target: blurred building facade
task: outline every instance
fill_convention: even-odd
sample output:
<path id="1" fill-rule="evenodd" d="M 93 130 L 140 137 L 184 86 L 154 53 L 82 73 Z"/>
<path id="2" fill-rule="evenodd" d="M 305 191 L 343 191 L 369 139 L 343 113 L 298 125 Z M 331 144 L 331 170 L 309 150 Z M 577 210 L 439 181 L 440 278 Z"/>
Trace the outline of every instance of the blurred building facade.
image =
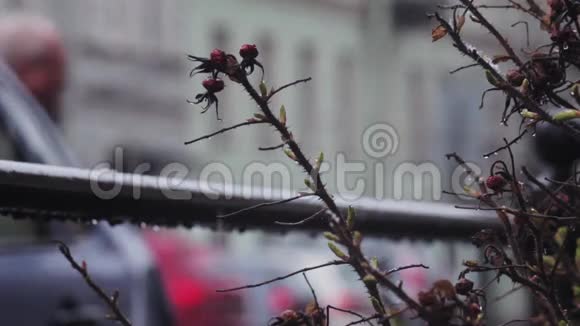
<path id="1" fill-rule="evenodd" d="M 269 128 L 246 128 L 186 148 L 182 142 L 248 119 L 257 109 L 237 85 L 227 81 L 226 91 L 219 94 L 222 122 L 216 121 L 213 111 L 200 115 L 200 109 L 185 102 L 202 90 L 200 77 L 192 80 L 188 76 L 193 64 L 186 59 L 186 54 L 206 55 L 216 46 L 234 54 L 242 43 L 257 43 L 265 69 L 267 85 L 276 87 L 299 78 L 314 77 L 311 83 L 290 88 L 273 101 L 273 107 L 286 106 L 290 126 L 299 142 L 313 158 L 322 149 L 335 169 L 338 155 L 342 153 L 346 161 L 365 164 L 365 171 L 350 173 L 347 187 L 354 187 L 354 178 L 365 177 L 365 195 L 392 198 L 394 171 L 404 163 L 416 164 L 431 163 L 441 170 L 443 178 L 448 178 L 452 166 L 443 156 L 451 151 L 461 153 L 470 161 L 481 162 L 481 153 L 501 146 L 501 135 L 515 137 L 514 132 L 500 127 L 501 97 L 489 97 L 485 110 L 477 110 L 486 83 L 481 71 L 474 69 L 450 76 L 449 71 L 469 62 L 460 56 L 447 40 L 430 43 L 431 22 L 424 16 L 437 4 L 429 0 L 118 0 L 0 0 L 0 10 L 5 13 L 28 11 L 51 17 L 63 31 L 70 56 L 70 81 L 64 104 L 64 133 L 88 168 L 102 161 L 114 160 L 115 149 L 122 165 L 114 168 L 134 172 L 137 165 L 148 162 L 154 165 L 152 173 L 159 173 L 165 163 L 178 162 L 188 166 L 195 179 L 209 163 L 222 163 L 230 168 L 236 184 L 244 182 L 244 169 L 256 162 L 266 164 L 283 163 L 292 171 L 292 188 L 300 188 L 304 177 L 301 170 L 287 159 L 281 151 L 261 152 L 256 147 L 278 145 L 280 141 Z M 385 141 L 398 142 L 397 151 L 376 157 L 365 151 L 361 141 L 365 130 L 376 123 L 387 123 L 397 131 Z M 493 40 L 468 23 L 464 31 L 472 42 L 493 53 Z M 262 235 L 231 242 L 237 251 L 262 245 L 267 236 Z M 434 254 L 432 243 L 427 250 L 417 250 L 418 255 L 427 252 L 430 257 L 447 257 L 449 249 L 444 245 Z M 405 179 L 404 199 L 414 199 L 413 179 Z M 340 180 L 330 172 L 325 181 L 335 191 Z M 429 183 L 420 193 L 430 200 L 434 195 Z M 442 269 L 439 275 L 450 275 L 451 271 Z M 460 265 L 450 261 L 445 267 Z M 312 252 L 314 245 L 301 252 Z M 500 309 L 514 309 L 510 304 Z M 380 254 L 386 248 L 379 244 Z"/>
<path id="2" fill-rule="evenodd" d="M 312 82 L 289 89 L 273 101 L 274 109 L 284 103 L 288 112 L 289 123 L 298 140 L 313 158 L 322 149 L 335 169 L 338 153 L 342 153 L 347 162 L 363 162 L 366 170 L 348 175 L 347 186 L 353 187 L 354 178 L 363 177 L 367 179 L 366 195 L 383 195 L 391 198 L 394 170 L 404 162 L 414 164 L 433 163 L 445 173 L 451 165 L 443 159 L 445 153 L 458 151 L 471 160 L 480 160 L 482 151 L 499 146 L 499 138 L 489 136 L 490 125 L 497 129 L 499 109 L 477 111 L 480 93 L 486 88 L 481 71 L 471 70 L 452 77 L 448 72 L 466 62 L 445 39 L 432 45 L 429 38 L 431 24 L 423 13 L 433 10 L 435 4 L 427 0 L 380 0 L 372 1 L 325 0 L 309 1 L 215 0 L 211 1 L 165 0 L 0 0 L 0 8 L 6 13 L 13 11 L 31 11 L 52 17 L 65 34 L 71 60 L 70 81 L 65 103 L 65 134 L 89 167 L 102 160 L 112 160 L 114 148 L 124 148 L 124 170 L 132 170 L 140 162 L 154 163 L 156 170 L 165 163 L 176 161 L 190 166 L 193 178 L 197 176 L 209 162 L 222 162 L 231 168 L 235 183 L 243 182 L 243 170 L 251 163 L 285 163 L 292 172 L 292 188 L 300 188 L 303 177 L 281 152 L 260 152 L 256 147 L 278 145 L 280 141 L 269 128 L 246 128 L 188 147 L 182 146 L 184 141 L 245 120 L 258 110 L 238 86 L 229 82 L 220 97 L 222 122 L 216 121 L 213 111 L 200 115 L 200 108 L 186 104 L 186 100 L 201 91 L 200 78 L 189 80 L 188 75 L 192 63 L 187 61 L 186 54 L 204 55 L 216 46 L 234 54 L 242 43 L 257 43 L 266 69 L 265 79 L 268 85 L 275 87 L 306 76 L 314 77 Z M 398 143 L 397 151 L 377 157 L 367 154 L 361 143 L 365 129 L 380 121 L 395 127 L 396 133 L 390 140 Z M 492 43 L 467 27 L 466 33 L 490 47 Z M 334 189 L 340 181 L 330 172 L 327 183 Z M 405 198 L 413 197 L 412 178 L 404 192 Z M 429 200 L 431 189 L 424 189 Z M 375 172 L 377 167 L 385 169 L 380 173 Z"/>

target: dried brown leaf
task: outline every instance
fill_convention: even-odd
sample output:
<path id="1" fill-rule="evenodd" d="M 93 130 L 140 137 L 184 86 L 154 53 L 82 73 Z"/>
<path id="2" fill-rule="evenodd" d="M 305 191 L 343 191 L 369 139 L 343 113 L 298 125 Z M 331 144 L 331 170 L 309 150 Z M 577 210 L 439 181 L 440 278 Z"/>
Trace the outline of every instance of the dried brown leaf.
<path id="1" fill-rule="evenodd" d="M 444 26 L 440 25 L 439 25 L 432 30 L 432 42 L 435 42 L 442 38 L 446 36 L 448 32 L 446 28 Z"/>
<path id="2" fill-rule="evenodd" d="M 466 19 L 464 15 L 461 15 L 456 18 L 456 29 L 458 33 L 461 31 L 465 23 Z"/>
<path id="3" fill-rule="evenodd" d="M 508 55 L 497 55 L 493 57 L 492 62 L 493 63 L 495 64 L 509 61 L 512 58 Z"/>
<path id="4" fill-rule="evenodd" d="M 455 292 L 455 288 L 453 284 L 448 280 L 438 280 L 440 281 L 436 281 L 433 285 L 433 291 L 434 291 L 441 297 L 446 299 L 450 299 L 454 297 L 456 293 Z"/>

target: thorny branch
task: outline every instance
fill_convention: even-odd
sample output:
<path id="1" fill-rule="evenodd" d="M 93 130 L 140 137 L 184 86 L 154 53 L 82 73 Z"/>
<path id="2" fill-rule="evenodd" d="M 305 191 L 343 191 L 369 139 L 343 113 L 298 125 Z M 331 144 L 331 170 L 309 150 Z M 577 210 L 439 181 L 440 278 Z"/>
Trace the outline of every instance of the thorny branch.
<path id="1" fill-rule="evenodd" d="M 299 194 L 299 195 L 289 198 L 271 202 L 266 203 L 262 203 L 233 212 L 223 215 L 216 216 L 221 219 L 222 219 L 245 214 L 261 208 L 278 205 L 288 203 L 300 199 L 315 196 L 314 194 Z"/>
<path id="2" fill-rule="evenodd" d="M 87 264 L 83 261 L 81 265 L 74 259 L 68 246 L 62 242 L 57 241 L 59 250 L 71 265 L 73 269 L 77 271 L 83 278 L 86 283 L 100 298 L 109 308 L 112 314 L 108 318 L 116 321 L 125 326 L 131 326 L 131 322 L 125 316 L 118 306 L 119 292 L 115 291 L 113 295 L 109 296 L 99 285 L 94 282 L 89 274 Z"/>
<path id="3" fill-rule="evenodd" d="M 368 274 L 381 273 L 373 268 L 364 256 L 360 249 L 354 242 L 353 235 L 347 225 L 347 221 L 322 182 L 320 175 L 295 141 L 293 136 L 282 122 L 273 114 L 268 102 L 268 97 L 261 96 L 251 84 L 245 74 L 237 74 L 235 77 L 241 84 L 251 97 L 258 105 L 266 118 L 276 129 L 280 134 L 282 139 L 286 141 L 289 148 L 295 159 L 305 171 L 312 179 L 315 188 L 313 189 L 318 197 L 323 201 L 332 215 L 328 220 L 329 226 L 338 238 L 340 243 L 347 247 L 349 256 L 347 260 L 354 268 L 358 275 L 362 279 Z M 420 316 L 428 320 L 430 314 L 412 298 L 389 279 L 385 277 L 380 277 L 379 283 L 395 293 L 398 297 L 418 312 Z M 375 307 L 378 313 L 384 313 L 382 300 L 376 284 L 372 283 L 364 283 L 372 301 L 379 302 Z M 388 325 L 390 324 L 387 320 L 383 325 Z"/>
<path id="4" fill-rule="evenodd" d="M 257 120 L 251 120 L 245 122 L 234 125 L 230 127 L 224 128 L 217 131 L 189 141 L 184 142 L 185 145 L 189 145 L 203 140 L 209 139 L 214 136 L 230 131 L 236 129 L 240 127 L 253 125 L 260 124 L 264 124 L 268 123 L 267 121 Z"/>
<path id="5" fill-rule="evenodd" d="M 307 174 L 309 178 L 305 180 L 306 184 L 325 205 L 327 213 L 326 220 L 330 228 L 331 241 L 329 245 L 333 252 L 346 263 L 353 267 L 360 278 L 367 281 L 363 282 L 377 314 L 385 315 L 386 311 L 378 288 L 380 284 L 391 291 L 426 320 L 430 320 L 430 312 L 425 309 L 403 290 L 369 262 L 362 252 L 360 247 L 361 237 L 360 233 L 351 229 L 349 222 L 330 195 L 321 179 L 319 170 L 322 159 L 322 154 L 314 165 L 305 155 L 286 126 L 286 112 L 283 106 L 280 111 L 280 117 L 275 116 L 270 107 L 269 99 L 282 90 L 299 83 L 308 82 L 310 78 L 302 79 L 285 85 L 268 93 L 267 87 L 263 81 L 260 85 L 259 91 L 250 83 L 248 76 L 253 70 L 254 65 L 262 67 L 257 60 L 258 52 L 254 45 L 244 45 L 240 51 L 243 60 L 239 64 L 233 55 L 229 55 L 218 49 L 212 51 L 210 58 L 191 56 L 192 60 L 200 64 L 193 69 L 193 73 L 207 73 L 210 77 L 202 83 L 208 92 L 195 96 L 208 98 L 217 104 L 217 98 L 215 94 L 223 90 L 223 82 L 217 77 L 220 73 L 228 76 L 231 80 L 240 84 L 258 106 L 261 112 L 255 115 L 245 123 L 223 129 L 215 133 L 201 137 L 193 141 L 187 142 L 189 144 L 241 126 L 259 123 L 267 123 L 274 127 L 280 135 L 286 155 L 299 164 Z M 220 217 L 228 217 L 251 211 L 261 207 L 280 204 L 304 197 L 300 195 L 283 201 L 261 204 L 228 214 Z M 344 255 L 336 245 L 345 246 L 348 252 Z M 380 325 L 390 325 L 388 318 L 380 321 Z"/>
<path id="6" fill-rule="evenodd" d="M 254 288 L 286 279 L 296 275 L 305 273 L 306 272 L 331 266 L 346 265 L 347 263 L 343 261 L 336 260 L 329 262 L 315 266 L 309 267 L 304 268 L 288 274 L 283 276 L 278 277 L 265 281 L 259 283 L 242 286 L 233 288 L 217 290 L 217 292 L 230 292 L 237 291 L 245 289 Z"/>

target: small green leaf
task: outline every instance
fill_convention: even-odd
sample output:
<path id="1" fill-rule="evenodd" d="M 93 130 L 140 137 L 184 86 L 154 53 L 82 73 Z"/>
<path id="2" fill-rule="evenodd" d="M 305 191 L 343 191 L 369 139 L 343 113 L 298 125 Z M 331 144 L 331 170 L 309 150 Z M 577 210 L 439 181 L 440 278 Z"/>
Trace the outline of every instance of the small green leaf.
<path id="1" fill-rule="evenodd" d="M 553 256 L 545 255 L 543 257 L 543 263 L 551 267 L 555 265 L 555 258 Z"/>
<path id="2" fill-rule="evenodd" d="M 363 278 L 363 282 L 366 284 L 375 284 L 377 283 L 377 279 L 372 275 L 368 274 Z"/>
<path id="3" fill-rule="evenodd" d="M 529 92 L 529 86 L 530 84 L 528 78 L 524 79 L 520 88 L 520 90 L 523 95 L 527 95 Z"/>
<path id="4" fill-rule="evenodd" d="M 267 86 L 265 82 L 265 81 L 262 80 L 259 86 L 262 97 L 266 97 L 268 94 Z"/>
<path id="5" fill-rule="evenodd" d="M 565 121 L 580 117 L 580 111 L 569 109 L 568 110 L 564 110 L 554 115 L 553 118 L 554 121 Z"/>
<path id="6" fill-rule="evenodd" d="M 325 238 L 331 241 L 338 242 L 341 240 L 334 234 L 330 232 L 324 232 L 324 234 L 323 234 Z"/>
<path id="7" fill-rule="evenodd" d="M 284 153 L 291 159 L 295 161 L 297 160 L 297 159 L 294 153 L 289 149 L 284 149 Z"/>
<path id="8" fill-rule="evenodd" d="M 255 113 L 254 116 L 256 118 L 260 120 L 265 120 L 266 118 L 263 114 L 259 113 Z"/>
<path id="9" fill-rule="evenodd" d="M 523 109 L 520 113 L 522 117 L 534 120 L 539 120 L 540 118 L 538 114 L 534 112 L 532 112 L 526 109 Z"/>
<path id="10" fill-rule="evenodd" d="M 351 231 L 354 226 L 355 212 L 355 211 L 353 207 L 351 206 L 349 206 L 347 212 L 347 226 Z"/>
<path id="11" fill-rule="evenodd" d="M 323 163 L 324 159 L 324 153 L 322 152 L 320 152 L 319 157 L 316 159 L 314 168 L 318 173 L 320 170 L 321 164 Z"/>
<path id="12" fill-rule="evenodd" d="M 280 108 L 280 114 L 279 118 L 280 122 L 284 125 L 286 125 L 287 119 L 285 107 L 283 104 Z"/>
<path id="13" fill-rule="evenodd" d="M 338 248 L 334 243 L 330 242 L 328 242 L 328 246 L 333 253 L 339 258 L 345 261 L 347 261 L 349 260 L 349 256 L 347 255 Z"/>
<path id="14" fill-rule="evenodd" d="M 377 257 L 372 257 L 370 261 L 371 267 L 375 268 L 373 269 L 378 269 L 379 267 L 379 262 Z"/>
<path id="15" fill-rule="evenodd" d="M 316 186 L 312 183 L 310 179 L 305 179 L 304 182 L 305 185 L 310 189 L 315 192 L 317 191 Z"/>

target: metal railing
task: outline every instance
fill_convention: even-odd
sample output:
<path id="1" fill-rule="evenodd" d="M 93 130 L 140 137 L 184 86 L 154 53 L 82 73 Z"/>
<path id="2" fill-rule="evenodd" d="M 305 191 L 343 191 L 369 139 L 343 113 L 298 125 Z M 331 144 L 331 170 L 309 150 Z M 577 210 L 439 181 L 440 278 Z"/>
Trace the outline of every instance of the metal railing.
<path id="1" fill-rule="evenodd" d="M 125 222 L 150 225 L 190 227 L 196 225 L 226 229 L 260 229 L 272 231 L 286 232 L 295 230 L 318 231 L 327 229 L 322 219 L 297 226 L 277 225 L 275 221 L 299 221 L 321 209 L 321 203 L 308 197 L 288 203 L 255 209 L 247 213 L 221 219 L 216 216 L 277 199 L 244 195 L 252 192 L 243 191 L 228 198 L 210 198 L 204 190 L 214 188 L 196 181 L 184 181 L 177 185 L 175 180 L 165 178 L 121 173 L 111 171 L 104 174 L 98 170 L 99 178 L 95 179 L 95 171 L 83 169 L 7 161 L 0 161 L 0 213 L 18 218 L 73 220 L 87 223 L 96 220 L 107 220 L 113 224 Z M 483 228 L 495 228 L 499 226 L 491 213 L 487 212 L 468 211 L 456 209 L 451 204 L 402 201 L 380 201 L 364 198 L 352 203 L 357 212 L 357 228 L 367 234 L 393 237 L 440 238 L 468 238 L 474 232 Z M 114 190 L 116 195 L 104 200 L 94 189 Z M 348 203 L 338 200 L 339 207 L 346 210 Z"/>

